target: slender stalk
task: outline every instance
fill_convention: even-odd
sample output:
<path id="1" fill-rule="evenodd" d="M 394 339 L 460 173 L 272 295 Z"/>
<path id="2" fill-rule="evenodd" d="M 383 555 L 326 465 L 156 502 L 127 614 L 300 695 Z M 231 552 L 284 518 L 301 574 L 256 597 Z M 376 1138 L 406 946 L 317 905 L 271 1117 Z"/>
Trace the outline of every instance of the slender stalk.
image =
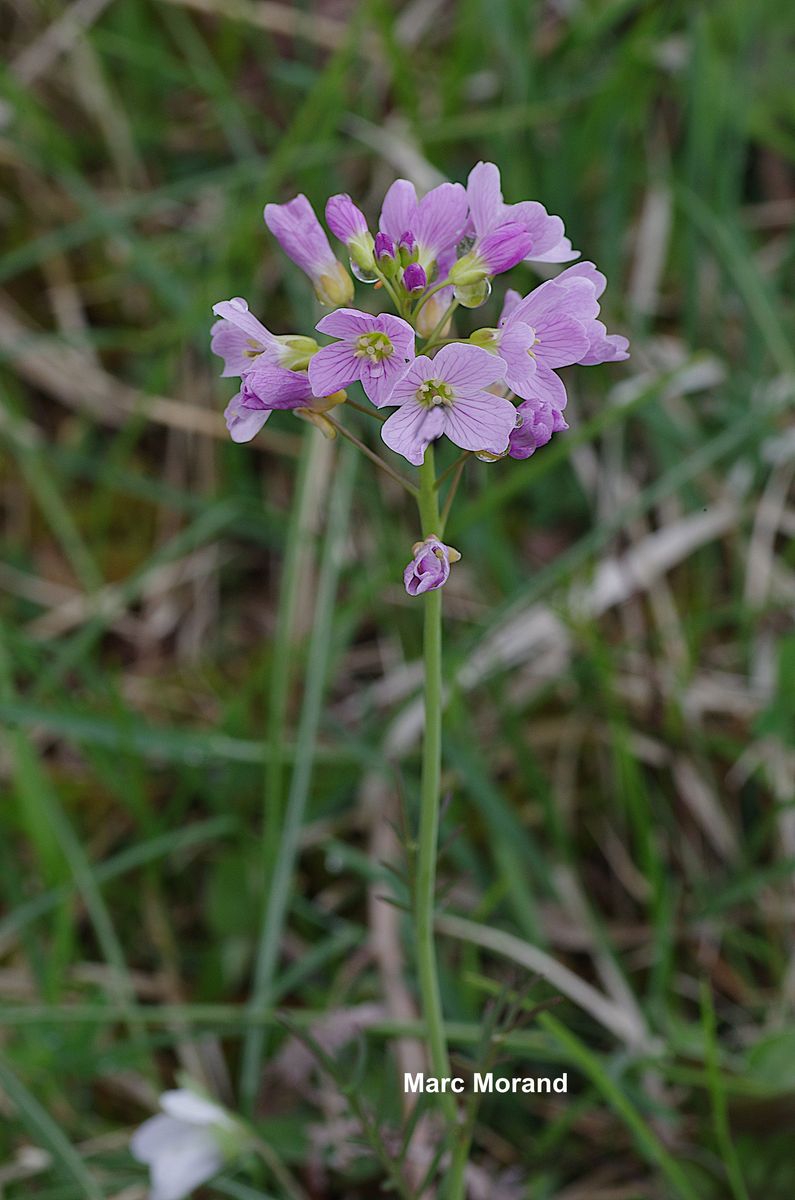
<path id="1" fill-rule="evenodd" d="M 437 293 L 450 285 L 450 278 L 445 279 L 426 291 L 420 299 L 412 315 L 412 322 L 416 325 L 417 318 L 427 302 Z"/>
<path id="2" fill-rule="evenodd" d="M 440 798 L 442 711 L 442 622 L 441 588 L 424 595 L 424 703 L 425 717 L 423 747 L 415 907 L 415 929 L 419 981 L 422 1004 L 434 1076 L 445 1077 L 450 1075 L 449 1058 L 444 1028 L 434 937 L 434 917 L 436 893 L 436 865 L 438 845 Z M 420 472 L 419 506 L 423 537 L 438 533 L 439 517 L 433 446 L 428 446 Z M 453 1096 L 444 1092 L 441 1097 L 445 1114 L 452 1126 L 457 1121 L 457 1111 Z"/>
<path id="3" fill-rule="evenodd" d="M 464 450 L 438 477 L 434 486 L 438 492 L 446 479 L 458 469 L 470 456 L 472 452 L 468 450 Z"/>
<path id="4" fill-rule="evenodd" d="M 341 435 L 355 446 L 378 467 L 416 498 L 419 498 L 419 492 L 417 488 L 391 467 L 350 431 L 328 414 L 324 414 L 325 418 L 335 429 Z"/>
<path id="5" fill-rule="evenodd" d="M 459 339 L 441 339 L 439 336 L 447 323 L 452 317 L 459 305 L 458 300 L 453 300 L 445 311 L 423 346 L 423 353 L 427 353 L 431 349 L 436 348 L 448 340 L 455 341 Z"/>
<path id="6" fill-rule="evenodd" d="M 463 472 L 466 461 L 469 456 L 469 452 L 461 456 L 456 464 L 456 472 L 449 490 L 441 513 L 440 522 L 439 537 L 443 535 L 452 506 Z"/>
<path id="7" fill-rule="evenodd" d="M 348 397 L 346 401 L 346 405 L 368 416 L 377 420 L 382 423 L 388 419 L 387 415 L 381 413 L 372 406 L 366 406 L 357 402 L 352 400 Z"/>

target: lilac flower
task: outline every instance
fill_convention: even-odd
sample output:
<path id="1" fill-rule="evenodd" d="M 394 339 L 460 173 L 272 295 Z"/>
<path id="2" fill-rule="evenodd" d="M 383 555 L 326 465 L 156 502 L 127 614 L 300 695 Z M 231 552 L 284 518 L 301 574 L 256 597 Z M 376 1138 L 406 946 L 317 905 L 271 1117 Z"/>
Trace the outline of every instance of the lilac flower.
<path id="1" fill-rule="evenodd" d="M 406 249 L 410 255 L 416 254 L 416 258 L 430 279 L 433 265 L 443 253 L 456 245 L 462 236 L 467 220 L 467 201 L 465 189 L 458 183 L 444 183 L 431 190 L 419 201 L 413 184 L 404 179 L 398 179 L 389 188 L 384 200 L 379 221 L 380 230 Z"/>
<path id="2" fill-rule="evenodd" d="M 297 335 L 274 335 L 250 312 L 246 301 L 240 297 L 216 303 L 212 310 L 220 319 L 211 327 L 211 350 L 225 361 L 222 377 L 241 376 L 250 369 L 258 358 L 292 370 L 305 368 L 318 346 L 314 339 Z"/>
<path id="3" fill-rule="evenodd" d="M 271 204 L 265 205 L 264 216 L 265 222 L 285 252 L 312 280 L 317 298 L 323 304 L 330 306 L 345 304 L 353 297 L 353 284 L 351 278 L 334 256 L 325 233 L 319 223 L 312 207 L 305 195 L 301 194 L 283 205 Z"/>
<path id="4" fill-rule="evenodd" d="M 415 543 L 412 549 L 413 558 L 404 571 L 404 584 L 409 595 L 414 596 L 439 588 L 445 584 L 450 574 L 450 565 L 460 560 L 461 555 L 455 548 L 446 545 L 435 535 L 431 535 L 422 541 Z"/>
<path id="5" fill-rule="evenodd" d="M 517 410 L 522 422 L 511 434 L 508 453 L 513 459 L 528 459 L 537 449 L 547 444 L 554 433 L 564 431 L 569 428 L 559 410 L 535 397 L 524 401 Z"/>
<path id="6" fill-rule="evenodd" d="M 317 325 L 317 330 L 342 340 L 320 349 L 310 362 L 309 379 L 317 396 L 332 393 L 359 379 L 369 399 L 378 407 L 391 402 L 390 397 L 396 383 L 406 371 L 414 353 L 414 331 L 406 321 L 390 314 L 372 315 L 346 308 L 327 315 Z"/>
<path id="7" fill-rule="evenodd" d="M 327 202 L 325 212 L 327 224 L 336 237 L 345 244 L 352 259 L 362 270 L 371 270 L 373 265 L 373 254 L 374 242 L 368 228 L 366 219 L 361 211 L 353 202 L 349 195 L 344 193 L 332 196 Z"/>
<path id="8" fill-rule="evenodd" d="M 422 463 L 426 447 L 434 440 L 444 434 L 463 449 L 501 454 L 507 450 L 510 433 L 516 424 L 516 410 L 511 402 L 486 390 L 504 378 L 506 366 L 501 358 L 479 347 L 465 344 L 443 346 L 434 359 L 421 355 L 414 359 L 408 371 L 395 385 L 389 404 L 400 406 L 381 427 L 382 438 L 389 447 L 417 466 Z"/>
<path id="9" fill-rule="evenodd" d="M 470 222 L 476 242 L 508 222 L 515 222 L 521 225 L 529 235 L 530 247 L 522 257 L 531 262 L 564 262 L 579 257 L 579 252 L 572 249 L 570 240 L 564 236 L 564 225 L 559 217 L 549 215 L 543 205 L 534 201 L 526 201 L 511 205 L 505 204 L 502 195 L 499 169 L 494 163 L 480 162 L 469 173 L 467 191 L 470 210 Z"/>
<path id="10" fill-rule="evenodd" d="M 308 406 L 312 399 L 312 390 L 306 373 L 291 371 L 266 362 L 253 366 L 242 378 L 240 391 L 230 400 L 224 414 L 228 430 L 233 441 L 240 443 L 248 442 L 260 431 L 274 410 L 293 409 Z"/>

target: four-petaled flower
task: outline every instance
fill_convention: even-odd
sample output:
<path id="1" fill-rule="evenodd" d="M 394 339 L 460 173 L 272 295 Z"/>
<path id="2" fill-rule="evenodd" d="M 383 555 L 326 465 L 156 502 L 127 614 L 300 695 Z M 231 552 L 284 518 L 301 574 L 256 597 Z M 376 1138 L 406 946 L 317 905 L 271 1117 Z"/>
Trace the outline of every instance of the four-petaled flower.
<path id="1" fill-rule="evenodd" d="M 361 381 L 365 393 L 377 408 L 389 403 L 393 387 L 406 371 L 414 355 L 415 337 L 413 328 L 401 318 L 388 314 L 374 316 L 351 309 L 340 309 L 322 318 L 315 328 L 340 340 L 319 350 L 309 363 L 309 380 L 316 395 L 326 395 L 345 387 L 357 380 Z"/>
<path id="2" fill-rule="evenodd" d="M 422 355 L 415 358 L 392 392 L 389 404 L 400 407 L 385 421 L 381 431 L 384 443 L 418 467 L 423 462 L 426 446 L 444 434 L 462 449 L 500 454 L 507 450 L 510 434 L 516 424 L 516 410 L 510 401 L 486 390 L 504 378 L 506 366 L 500 357 L 474 345 L 446 345 L 432 358 Z"/>
<path id="3" fill-rule="evenodd" d="M 412 549 L 413 558 L 404 569 L 404 585 L 409 595 L 414 596 L 439 588 L 445 584 L 450 574 L 450 565 L 460 560 L 461 556 L 456 549 L 443 543 L 435 534 L 431 534 L 422 541 L 415 543 Z"/>

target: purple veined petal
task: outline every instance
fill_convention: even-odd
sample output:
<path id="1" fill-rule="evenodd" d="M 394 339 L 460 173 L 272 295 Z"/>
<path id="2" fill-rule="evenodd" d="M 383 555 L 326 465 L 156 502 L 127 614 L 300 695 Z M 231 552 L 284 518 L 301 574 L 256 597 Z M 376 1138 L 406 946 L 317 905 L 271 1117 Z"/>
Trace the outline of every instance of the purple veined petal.
<path id="1" fill-rule="evenodd" d="M 514 289 L 506 289 L 503 306 L 498 323 L 503 326 L 508 321 L 522 299 L 521 293 Z"/>
<path id="2" fill-rule="evenodd" d="M 361 335 L 372 331 L 375 327 L 375 318 L 370 314 L 349 308 L 340 308 L 324 316 L 315 326 L 318 331 L 331 336 L 341 338 L 355 338 Z"/>
<path id="3" fill-rule="evenodd" d="M 622 335 L 614 334 L 608 334 L 605 325 L 600 321 L 594 321 L 589 328 L 589 348 L 585 355 L 577 361 L 583 365 L 597 365 L 601 363 L 616 361 L 623 361 L 629 358 L 629 340 Z"/>
<path id="4" fill-rule="evenodd" d="M 426 447 L 444 432 L 445 419 L 440 407 L 426 409 L 412 396 L 411 400 L 404 403 L 383 424 L 381 428 L 382 439 L 389 448 L 406 458 L 413 465 L 418 466 L 422 464 Z"/>
<path id="5" fill-rule="evenodd" d="M 387 313 L 382 313 L 375 318 L 374 328 L 388 335 L 397 353 L 407 358 L 414 358 L 415 336 L 415 331 L 409 323 L 400 317 Z"/>
<path id="6" fill-rule="evenodd" d="M 379 220 L 379 229 L 397 243 L 405 232 L 413 229 L 418 207 L 416 191 L 413 184 L 404 179 L 398 179 L 392 183 L 385 196 Z"/>
<path id="7" fill-rule="evenodd" d="M 568 262 L 579 258 L 581 252 L 573 249 L 571 241 L 568 237 L 563 237 L 556 245 L 546 252 L 531 252 L 525 260 L 534 263 L 548 263 L 552 264 Z"/>
<path id="8" fill-rule="evenodd" d="M 472 228 L 476 236 L 481 237 L 490 232 L 504 221 L 503 211 L 504 207 L 499 169 L 494 163 L 481 161 L 471 171 L 468 178 L 467 191 Z"/>
<path id="9" fill-rule="evenodd" d="M 558 279 L 547 281 L 529 293 L 511 310 L 508 322 L 519 321 L 537 328 L 543 320 L 556 313 L 565 313 L 575 317 L 587 326 L 599 313 L 599 304 L 595 297 L 593 285 L 588 279 L 571 278 L 562 282 Z"/>
<path id="10" fill-rule="evenodd" d="M 222 319 L 215 322 L 211 328 L 211 351 L 225 361 L 221 377 L 238 377 L 251 368 L 253 351 L 250 338 L 241 330 L 237 328 L 227 320 Z"/>
<path id="11" fill-rule="evenodd" d="M 536 371 L 529 383 L 528 390 L 530 396 L 524 397 L 529 400 L 538 400 L 562 412 L 567 404 L 567 395 L 565 387 L 560 377 L 543 362 L 537 360 Z"/>
<path id="12" fill-rule="evenodd" d="M 567 314 L 558 312 L 545 315 L 535 327 L 536 343 L 534 350 L 537 361 L 553 369 L 571 365 L 580 361 L 589 349 L 589 338 L 582 323 Z"/>
<path id="13" fill-rule="evenodd" d="M 444 585 L 449 577 L 450 571 L 451 553 L 455 555 L 454 562 L 460 557 L 457 552 L 436 538 L 430 537 L 423 542 L 415 546 L 412 560 L 406 567 L 403 574 L 405 588 L 409 595 L 416 596 Z"/>
<path id="14" fill-rule="evenodd" d="M 516 459 L 527 459 L 538 449 L 549 442 L 554 433 L 567 430 L 568 426 L 559 411 L 539 400 L 533 399 L 524 402 L 517 410 L 522 419 L 521 425 L 515 429 L 510 438 L 509 455 Z"/>
<path id="15" fill-rule="evenodd" d="M 526 396 L 536 369 L 536 360 L 530 352 L 535 344 L 535 331 L 530 327 L 518 321 L 509 323 L 499 332 L 499 354 L 506 364 L 505 382 L 516 395 L 522 397 Z"/>
<path id="16" fill-rule="evenodd" d="M 492 276 L 509 270 L 524 259 L 532 244 L 531 235 L 519 222 L 505 222 L 477 241 L 475 249 L 479 257 L 483 262 L 487 273 Z"/>
<path id="17" fill-rule="evenodd" d="M 333 234 L 346 245 L 361 234 L 369 232 L 365 216 L 353 202 L 349 194 L 343 193 L 331 196 L 327 202 L 325 210 L 326 221 Z"/>
<path id="18" fill-rule="evenodd" d="M 453 405 L 445 413 L 445 432 L 448 438 L 462 449 L 474 451 L 484 450 L 493 454 L 502 454 L 507 450 L 510 436 L 516 424 L 516 409 L 511 401 L 484 391 L 478 396 L 457 397 Z"/>
<path id="19" fill-rule="evenodd" d="M 285 204 L 269 204 L 265 206 L 264 217 L 266 224 L 288 256 L 314 280 L 324 274 L 336 272 L 338 265 L 326 236 L 307 197 L 301 194 Z"/>
<path id="20" fill-rule="evenodd" d="M 360 377 L 364 391 L 373 404 L 378 408 L 393 404 L 392 397 L 395 387 L 410 369 L 410 363 L 403 354 L 397 352 L 377 365 L 366 359 L 362 360 L 362 364 Z"/>
<path id="21" fill-rule="evenodd" d="M 214 314 L 227 321 L 265 349 L 269 349 L 277 353 L 281 350 L 281 345 L 277 338 L 250 312 L 246 301 L 239 296 L 230 300 L 218 302 L 212 306 Z"/>
<path id="22" fill-rule="evenodd" d="M 355 355 L 351 341 L 340 341 L 320 349 L 310 360 L 308 370 L 312 393 L 317 396 L 326 396 L 342 389 L 361 377 L 361 373 L 363 360 Z"/>
<path id="23" fill-rule="evenodd" d="M 417 391 L 422 384 L 428 380 L 436 377 L 436 360 L 424 355 L 420 355 L 412 360 L 406 373 L 396 384 L 390 399 L 390 405 L 396 406 L 415 401 Z"/>
<path id="24" fill-rule="evenodd" d="M 549 214 L 543 205 L 536 201 L 525 201 L 508 206 L 505 219 L 519 221 L 524 225 L 531 237 L 532 246 L 527 256 L 527 261 L 568 261 L 579 256 L 579 252 L 572 250 L 570 240 L 564 237 L 565 230 L 564 223 L 560 217 Z"/>
<path id="25" fill-rule="evenodd" d="M 426 194 L 420 202 L 412 228 L 421 251 L 422 260 L 426 266 L 459 242 L 467 222 L 468 206 L 466 191 L 461 184 L 445 182 L 439 185 Z"/>
<path id="26" fill-rule="evenodd" d="M 237 393 L 227 404 L 224 415 L 228 431 L 233 441 L 241 444 L 251 441 L 269 419 L 272 410 L 268 409 L 254 410 L 243 407 L 241 393 Z"/>
<path id="27" fill-rule="evenodd" d="M 499 356 L 481 347 L 464 343 L 455 343 L 441 348 L 433 360 L 433 373 L 425 378 L 438 378 L 450 384 L 457 393 L 462 392 L 467 394 L 484 389 L 500 381 L 505 377 L 506 367 L 505 361 Z"/>
<path id="28" fill-rule="evenodd" d="M 241 404 L 243 408 L 256 410 L 265 409 L 288 410 L 305 405 L 312 398 L 312 389 L 306 372 L 292 371 L 267 363 L 263 363 L 254 367 L 243 377 L 241 392 L 242 397 Z"/>
<path id="29" fill-rule="evenodd" d="M 575 264 L 565 269 L 552 280 L 559 286 L 576 278 L 583 278 L 590 282 L 594 289 L 595 298 L 599 299 L 604 292 L 607 284 L 606 276 L 596 268 L 594 263 L 590 261 L 585 261 Z"/>

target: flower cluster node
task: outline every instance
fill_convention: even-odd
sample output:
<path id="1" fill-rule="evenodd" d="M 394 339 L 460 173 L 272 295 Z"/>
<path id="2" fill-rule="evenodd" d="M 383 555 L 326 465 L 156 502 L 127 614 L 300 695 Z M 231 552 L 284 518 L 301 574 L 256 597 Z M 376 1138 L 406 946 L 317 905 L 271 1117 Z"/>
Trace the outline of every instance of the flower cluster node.
<path id="1" fill-rule="evenodd" d="M 494 279 L 519 263 L 570 264 L 580 256 L 565 235 L 563 222 L 535 201 L 504 202 L 497 165 L 480 161 L 470 172 L 466 186 L 444 182 L 419 199 L 413 183 L 399 178 L 388 188 L 374 235 L 364 214 L 346 193 L 330 197 L 325 210 L 327 225 L 347 250 L 353 278 L 335 255 L 306 195 L 264 207 L 265 222 L 288 256 L 308 275 L 319 302 L 333 309 L 315 327 L 331 341 L 320 348 L 314 338 L 297 334 L 275 335 L 254 317 L 241 296 L 215 304 L 211 349 L 224 360 L 223 376 L 239 378 L 239 390 L 228 403 L 225 416 L 233 441 L 250 441 L 276 410 L 289 410 L 316 425 L 328 438 L 336 436 L 338 426 L 325 414 L 346 399 L 345 389 L 357 381 L 374 407 L 394 409 L 379 427 L 384 444 L 415 466 L 422 466 L 428 445 L 444 437 L 482 462 L 527 458 L 568 426 L 563 416 L 568 396 L 559 369 L 627 359 L 628 341 L 608 332 L 598 315 L 607 280 L 591 262 L 578 262 L 524 295 L 508 289 L 497 325 L 476 330 L 468 339 L 455 339 L 451 324 L 456 307 L 477 308 L 490 298 Z M 457 554 L 436 538 L 423 542 L 411 565 L 411 595 L 442 585 Z M 377 284 L 377 294 L 393 300 L 397 313 L 373 314 L 353 308 L 354 280 Z M 416 335 L 425 340 L 417 354 Z"/>

